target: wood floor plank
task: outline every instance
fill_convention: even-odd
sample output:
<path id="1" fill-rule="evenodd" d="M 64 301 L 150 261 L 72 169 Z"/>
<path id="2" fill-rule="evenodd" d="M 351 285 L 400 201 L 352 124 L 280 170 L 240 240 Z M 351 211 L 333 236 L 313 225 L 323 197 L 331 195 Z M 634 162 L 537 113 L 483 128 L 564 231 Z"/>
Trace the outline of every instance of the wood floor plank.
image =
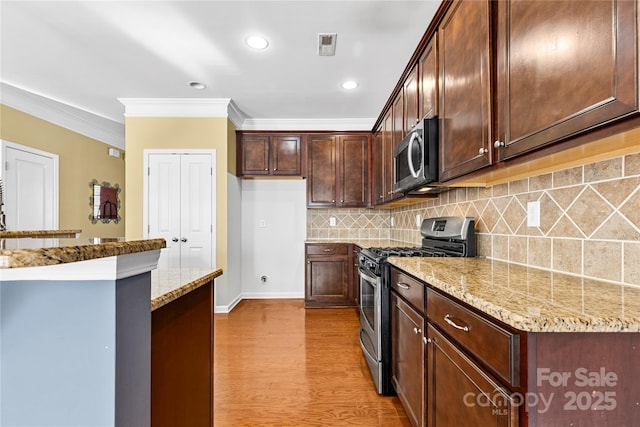
<path id="1" fill-rule="evenodd" d="M 214 418 L 216 427 L 257 426 L 325 426 L 410 427 L 409 422 L 397 397 L 382 397 L 377 394 L 358 341 L 359 320 L 356 309 L 305 309 L 303 300 L 291 299 L 279 300 L 243 300 L 230 314 L 215 314 L 214 399 Z"/>

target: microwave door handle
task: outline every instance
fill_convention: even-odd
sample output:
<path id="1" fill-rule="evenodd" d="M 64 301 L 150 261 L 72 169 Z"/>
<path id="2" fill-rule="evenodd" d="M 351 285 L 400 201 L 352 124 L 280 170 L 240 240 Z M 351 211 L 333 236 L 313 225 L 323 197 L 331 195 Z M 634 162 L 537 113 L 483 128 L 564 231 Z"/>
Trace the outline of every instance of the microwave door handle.
<path id="1" fill-rule="evenodd" d="M 419 174 L 415 169 L 414 165 L 413 164 L 411 153 L 412 153 L 412 147 L 414 143 L 419 137 L 417 132 L 413 132 L 413 133 L 409 142 L 407 150 L 407 157 L 409 169 L 413 177 L 416 178 L 420 175 Z"/>

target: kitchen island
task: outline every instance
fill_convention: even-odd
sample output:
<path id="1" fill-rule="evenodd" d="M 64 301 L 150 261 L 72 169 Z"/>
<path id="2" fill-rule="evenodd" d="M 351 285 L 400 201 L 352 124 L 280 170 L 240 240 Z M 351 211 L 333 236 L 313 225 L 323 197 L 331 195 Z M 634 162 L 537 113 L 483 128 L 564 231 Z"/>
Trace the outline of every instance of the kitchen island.
<path id="1" fill-rule="evenodd" d="M 175 269 L 152 271 L 151 303 L 151 426 L 156 427 L 185 425 L 196 427 L 207 427 L 213 425 L 213 366 L 214 350 L 213 346 L 214 330 L 214 279 L 222 274 L 222 270 Z"/>
<path id="2" fill-rule="evenodd" d="M 151 403 L 164 394 L 152 391 L 152 384 L 167 384 L 173 372 L 180 372 L 183 378 L 189 378 L 188 372 L 200 375 L 193 383 L 198 393 L 205 390 L 199 400 L 185 390 L 173 389 L 173 401 L 161 407 L 175 413 L 185 409 L 191 411 L 204 400 L 206 405 L 204 421 L 193 425 L 210 425 L 212 409 L 212 388 L 213 280 L 222 272 L 197 270 L 155 271 L 160 250 L 166 246 L 163 239 L 136 240 L 52 238 L 59 233 L 23 233 L 17 233 L 18 238 L 0 238 L 0 425 L 22 426 L 27 425 L 150 425 L 153 418 Z M 194 307 L 205 308 L 196 311 L 199 328 L 184 322 L 185 317 L 193 319 Z M 165 347 L 153 352 L 165 339 Z M 193 348 L 209 350 L 194 354 Z M 167 337 L 172 340 L 173 346 L 166 346 Z M 193 411 L 202 420 L 202 411 Z"/>
<path id="3" fill-rule="evenodd" d="M 640 412 L 640 288 L 607 283 L 509 263 L 478 258 L 407 258 L 389 257 L 392 268 L 392 288 L 402 295 L 401 286 L 423 287 L 423 299 L 413 309 L 423 323 L 419 329 L 425 348 L 424 363 L 426 367 L 425 413 L 439 425 L 448 425 L 447 413 L 455 412 L 461 417 L 510 426 L 558 426 L 563 425 L 635 426 Z M 397 306 L 406 312 L 410 311 L 404 301 Z"/>

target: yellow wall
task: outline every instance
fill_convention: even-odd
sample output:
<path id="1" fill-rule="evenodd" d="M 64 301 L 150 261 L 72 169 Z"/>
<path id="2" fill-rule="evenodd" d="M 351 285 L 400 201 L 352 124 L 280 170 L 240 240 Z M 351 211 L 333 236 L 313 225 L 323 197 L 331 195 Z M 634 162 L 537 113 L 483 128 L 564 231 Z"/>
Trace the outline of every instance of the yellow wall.
<path id="1" fill-rule="evenodd" d="M 124 180 L 125 176 L 125 163 L 122 157 L 118 159 L 108 156 L 109 145 L 9 107 L 0 104 L 0 136 L 2 140 L 49 152 L 59 156 L 59 229 L 83 229 L 82 237 L 120 237 L 125 235 L 126 202 L 121 204 L 120 214 L 123 220 L 116 224 L 112 222 L 92 224 L 89 218 L 91 211 L 89 203 L 92 191 L 89 185 L 91 180 L 106 181 L 113 185 L 118 184 L 122 189 L 120 196 L 122 202 L 125 200 Z"/>
<path id="2" fill-rule="evenodd" d="M 225 269 L 227 265 L 227 183 L 228 148 L 227 142 L 230 124 L 227 118 L 183 118 L 127 117 L 125 135 L 127 152 L 126 173 L 127 191 L 125 201 L 128 214 L 125 233 L 127 238 L 140 238 L 144 237 L 143 222 L 143 183 L 144 149 L 174 149 L 178 150 L 199 149 L 216 149 L 216 155 L 216 258 L 216 267 Z M 235 146 L 235 133 L 232 146 Z"/>

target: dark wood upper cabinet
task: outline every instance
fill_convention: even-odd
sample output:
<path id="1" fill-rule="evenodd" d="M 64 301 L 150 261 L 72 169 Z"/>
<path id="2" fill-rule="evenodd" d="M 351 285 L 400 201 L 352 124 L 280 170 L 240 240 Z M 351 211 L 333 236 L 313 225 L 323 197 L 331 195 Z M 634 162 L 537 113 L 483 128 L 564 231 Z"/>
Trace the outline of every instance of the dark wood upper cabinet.
<path id="1" fill-rule="evenodd" d="M 419 66 L 414 66 L 412 70 L 405 80 L 403 90 L 404 96 L 403 100 L 404 114 L 404 134 L 408 133 L 418 122 L 421 116 L 419 114 Z"/>
<path id="2" fill-rule="evenodd" d="M 374 133 L 373 138 L 372 151 L 373 173 L 371 178 L 371 182 L 373 189 L 372 195 L 373 199 L 372 202 L 374 205 L 378 205 L 384 202 L 384 187 L 383 164 L 384 159 L 383 140 L 383 130 L 381 125 Z"/>
<path id="3" fill-rule="evenodd" d="M 369 178 L 371 161 L 370 156 L 370 134 L 343 134 L 339 135 L 311 134 L 307 136 L 307 151 L 308 155 L 307 168 L 307 207 L 367 207 L 370 203 L 370 193 Z"/>
<path id="4" fill-rule="evenodd" d="M 279 135 L 246 133 L 240 135 L 238 142 L 238 166 L 241 176 L 302 176 L 302 147 L 300 135 Z"/>
<path id="5" fill-rule="evenodd" d="M 419 88 L 418 93 L 419 97 L 418 104 L 419 109 L 417 118 L 437 116 L 438 112 L 438 55 L 437 32 L 433 37 L 427 45 L 418 62 L 419 80 Z"/>
<path id="6" fill-rule="evenodd" d="M 513 1 L 497 2 L 497 100 L 498 122 L 495 146 L 500 160 L 507 159 L 576 134 L 638 111 L 637 45 L 637 1 L 581 1 L 541 2 Z"/>
<path id="7" fill-rule="evenodd" d="M 440 163 L 440 180 L 445 181 L 468 173 L 490 165 L 492 161 L 491 100 L 491 58 L 490 54 L 491 38 L 490 27 L 491 17 L 490 2 L 457 0 L 453 2 L 440 24 L 438 32 L 439 71 Z"/>
<path id="8" fill-rule="evenodd" d="M 401 90 L 396 97 L 392 105 L 392 127 L 391 129 L 394 148 L 396 144 L 400 143 L 405 135 L 404 122 L 404 99 L 403 90 Z"/>
<path id="9" fill-rule="evenodd" d="M 273 175 L 285 175 L 298 176 L 302 174 L 301 165 L 301 140 L 300 136 L 273 136 L 271 139 L 271 163 Z"/>
<path id="10" fill-rule="evenodd" d="M 241 137 L 241 146 L 240 155 L 241 159 L 240 163 L 241 174 L 255 176 L 266 175 L 270 175 L 270 146 L 269 141 L 270 137 L 265 135 L 249 135 Z"/>
<path id="11" fill-rule="evenodd" d="M 369 205 L 369 190 L 370 140 L 368 135 L 349 135 L 338 137 L 339 159 L 338 201 L 337 207 L 365 207 Z"/>
<path id="12" fill-rule="evenodd" d="M 336 203 L 337 176 L 336 172 L 338 164 L 337 161 L 337 137 L 329 135 L 312 135 L 307 138 L 307 151 L 308 155 L 307 166 L 308 175 L 307 178 L 307 207 L 334 207 Z"/>

